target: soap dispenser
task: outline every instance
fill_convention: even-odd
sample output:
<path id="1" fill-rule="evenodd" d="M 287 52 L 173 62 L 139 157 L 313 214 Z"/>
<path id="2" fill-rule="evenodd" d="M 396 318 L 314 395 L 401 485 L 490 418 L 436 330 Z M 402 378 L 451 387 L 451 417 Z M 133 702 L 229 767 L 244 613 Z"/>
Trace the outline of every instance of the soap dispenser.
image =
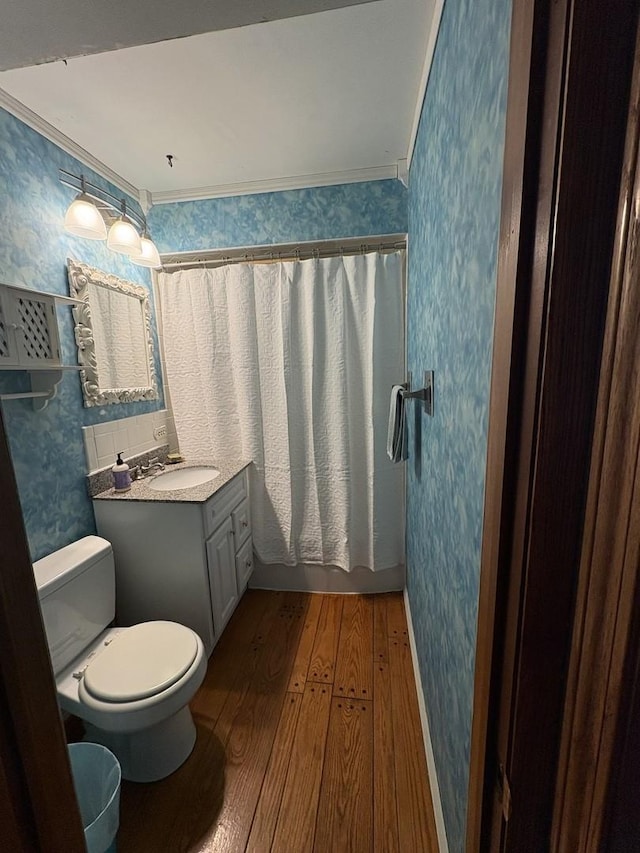
<path id="1" fill-rule="evenodd" d="M 128 465 L 121 458 L 122 454 L 120 451 L 117 455 L 117 459 L 116 464 L 113 465 L 112 470 L 114 489 L 115 492 L 124 492 L 130 490 L 131 486 L 131 478 Z"/>

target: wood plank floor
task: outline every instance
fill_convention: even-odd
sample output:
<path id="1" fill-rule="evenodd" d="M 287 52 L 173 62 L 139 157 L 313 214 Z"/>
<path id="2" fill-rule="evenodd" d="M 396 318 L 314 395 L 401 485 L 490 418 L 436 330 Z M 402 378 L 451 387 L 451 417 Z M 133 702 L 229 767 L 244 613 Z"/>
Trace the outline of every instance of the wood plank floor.
<path id="1" fill-rule="evenodd" d="M 394 593 L 372 596 L 342 596 L 249 590 L 243 598 L 210 659 L 206 678 L 191 705 L 198 732 L 196 747 L 187 762 L 169 778 L 150 785 L 123 782 L 118 853 L 400 853 L 437 853 L 436 837 L 402 595 Z"/>

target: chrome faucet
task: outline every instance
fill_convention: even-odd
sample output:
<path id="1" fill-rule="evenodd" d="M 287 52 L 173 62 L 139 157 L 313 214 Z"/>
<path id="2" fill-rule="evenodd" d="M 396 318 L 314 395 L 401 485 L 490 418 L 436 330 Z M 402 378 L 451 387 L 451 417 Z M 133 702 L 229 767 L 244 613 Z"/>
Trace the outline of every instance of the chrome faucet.
<path id="1" fill-rule="evenodd" d="M 149 462 L 148 466 L 140 465 L 139 468 L 139 476 L 143 477 L 145 476 L 155 469 L 162 471 L 165 469 L 165 465 L 161 463 L 158 457 L 149 458 Z"/>

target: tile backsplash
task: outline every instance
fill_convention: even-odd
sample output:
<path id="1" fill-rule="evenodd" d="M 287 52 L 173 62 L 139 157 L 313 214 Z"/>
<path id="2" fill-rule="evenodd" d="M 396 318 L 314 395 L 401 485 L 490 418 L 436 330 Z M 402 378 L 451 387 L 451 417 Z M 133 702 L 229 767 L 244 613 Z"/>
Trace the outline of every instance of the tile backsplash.
<path id="1" fill-rule="evenodd" d="M 177 449 L 177 440 L 172 415 L 165 409 L 159 411 L 82 427 L 87 472 L 91 473 L 114 464 L 118 452 L 122 452 L 123 459 L 144 453 L 154 448 L 169 444 L 170 449 Z"/>

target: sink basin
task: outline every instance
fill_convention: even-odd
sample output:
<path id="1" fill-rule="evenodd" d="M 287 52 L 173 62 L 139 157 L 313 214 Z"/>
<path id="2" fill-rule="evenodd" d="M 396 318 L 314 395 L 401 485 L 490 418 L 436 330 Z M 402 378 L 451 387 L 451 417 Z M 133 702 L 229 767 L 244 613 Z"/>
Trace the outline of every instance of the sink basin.
<path id="1" fill-rule="evenodd" d="M 158 491 L 170 491 L 188 488 L 206 483 L 216 478 L 220 475 L 220 471 L 213 467 L 203 466 L 196 466 L 173 471 L 169 471 L 159 474 L 147 482 L 150 489 Z"/>

